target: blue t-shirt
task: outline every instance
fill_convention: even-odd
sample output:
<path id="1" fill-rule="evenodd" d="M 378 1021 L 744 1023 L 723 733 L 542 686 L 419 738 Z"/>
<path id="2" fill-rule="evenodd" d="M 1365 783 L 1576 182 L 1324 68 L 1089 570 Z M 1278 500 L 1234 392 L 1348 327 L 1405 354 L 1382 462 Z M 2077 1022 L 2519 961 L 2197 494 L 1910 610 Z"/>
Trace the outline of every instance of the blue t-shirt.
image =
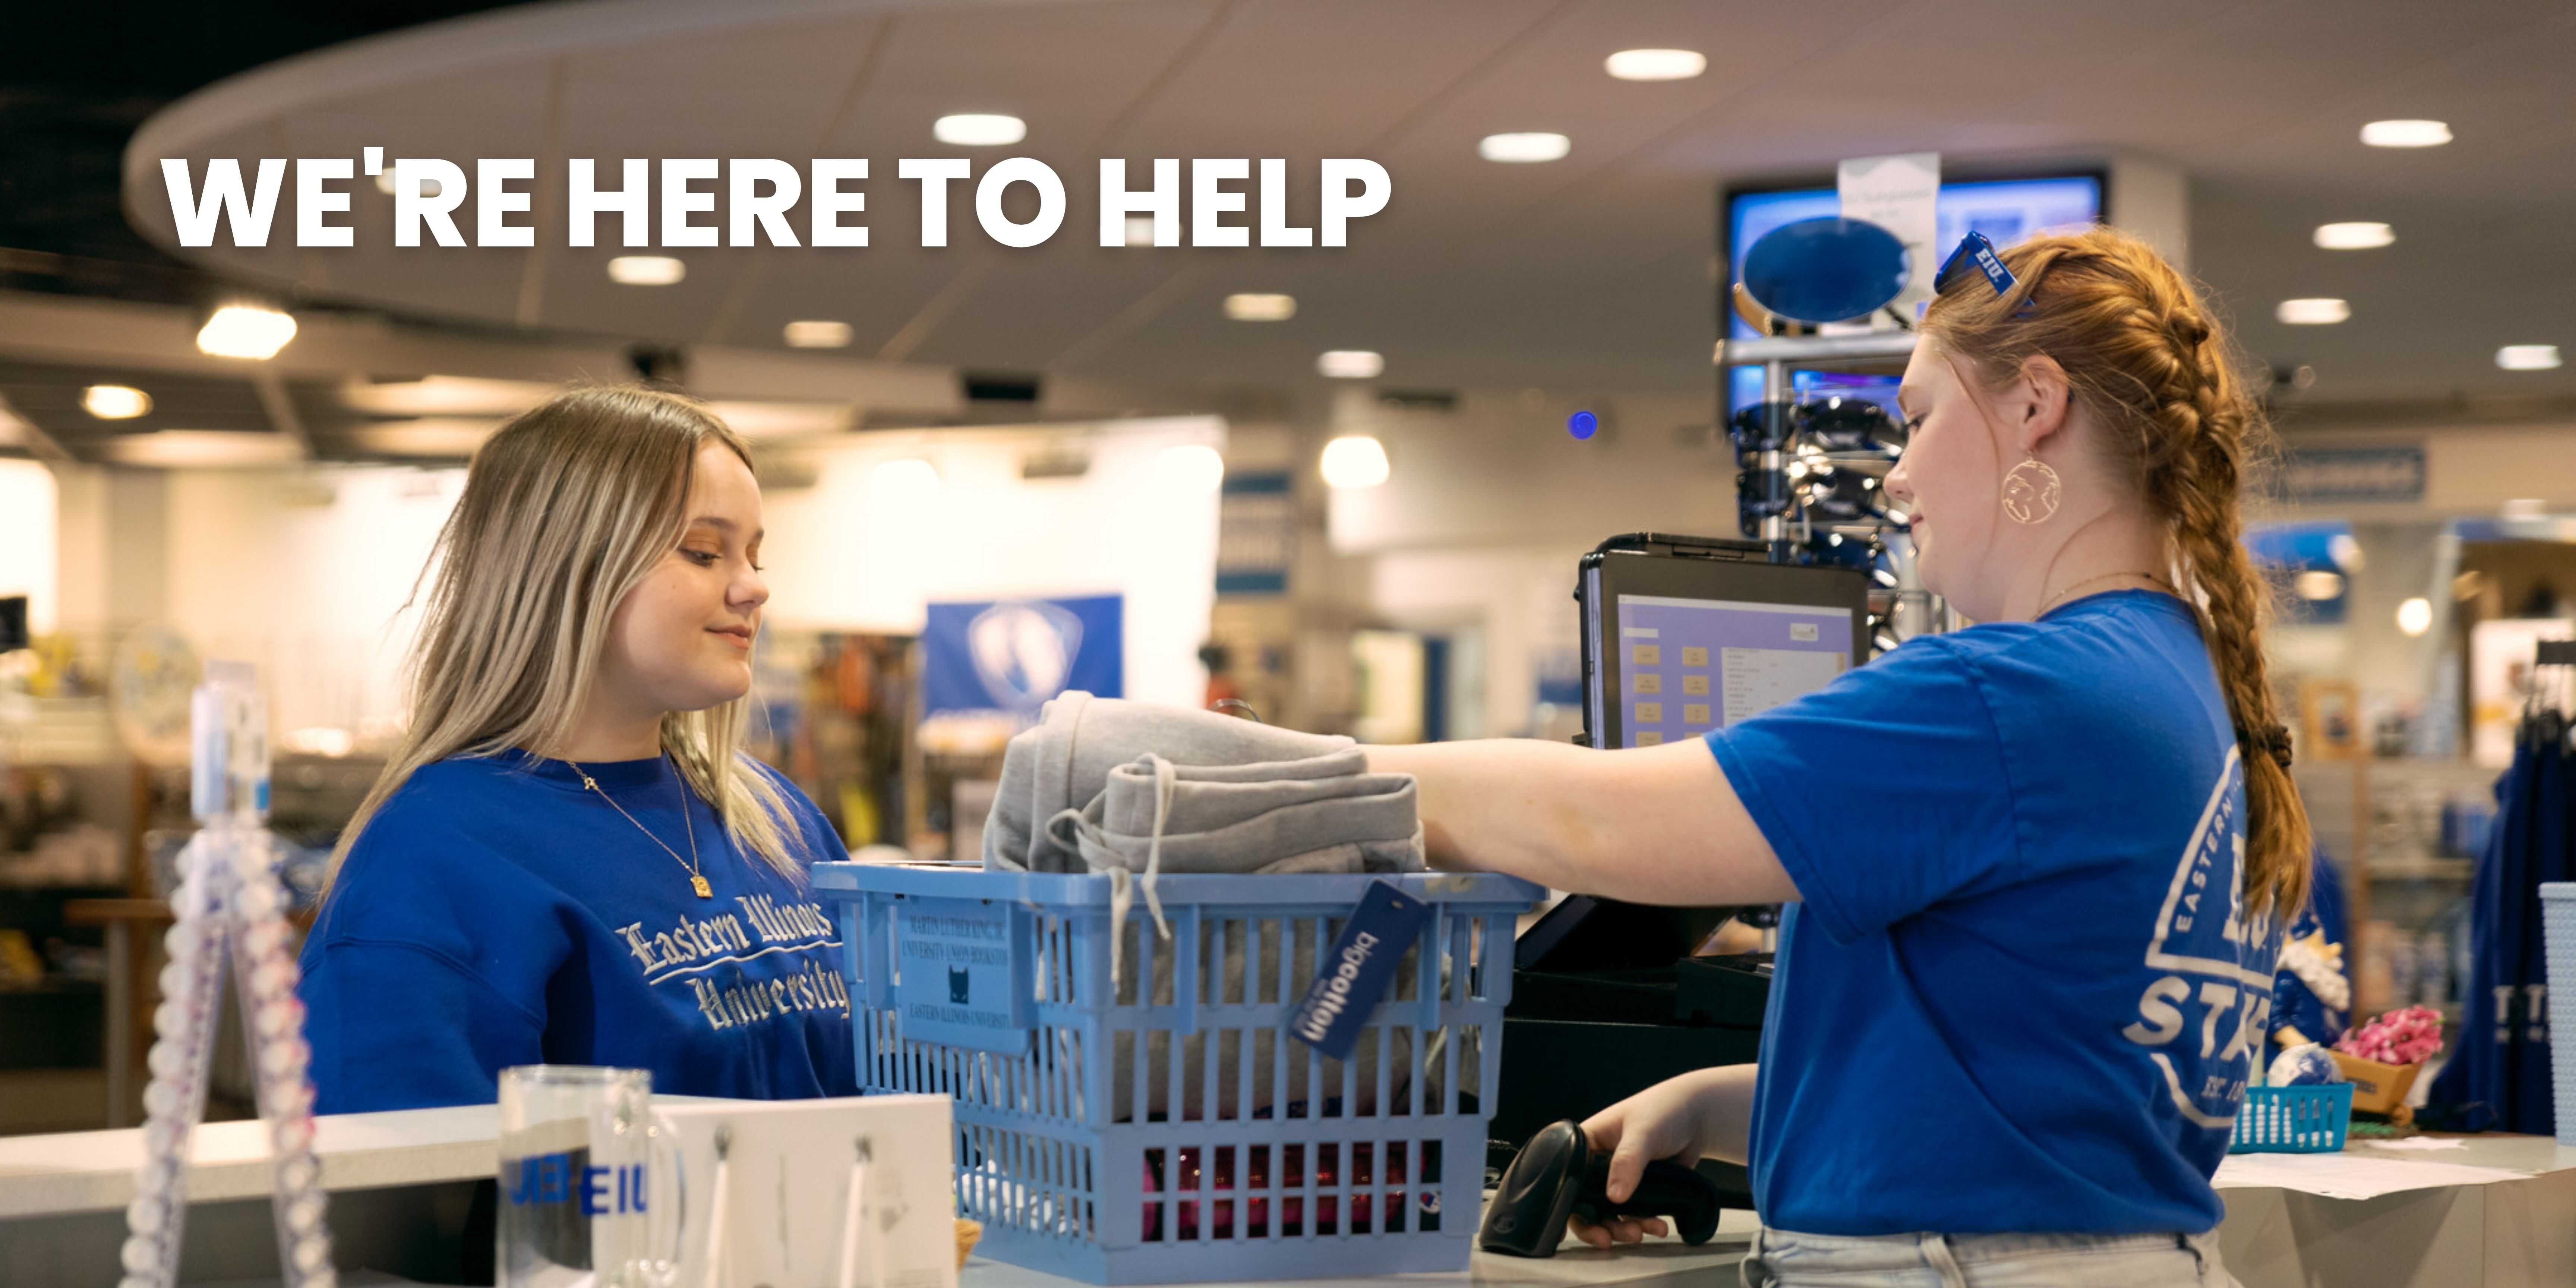
<path id="1" fill-rule="evenodd" d="M 1912 641 L 1818 692 L 1706 737 L 1708 744 L 1804 898 L 1784 919 L 1750 1134 L 1754 1193 L 1765 1223 L 1784 1230 L 1835 1235 L 2013 1232 L 2207 1232 L 2223 1214 L 2210 1183 L 2264 1036 L 2280 933 L 2272 918 L 2241 918 L 2238 874 L 2247 805 L 2232 723 L 2190 610 L 2169 596 L 2137 591 L 2088 596 L 2033 623 L 1989 624 Z"/>
<path id="2" fill-rule="evenodd" d="M 583 763 L 630 823 L 564 763 L 511 752 L 488 758 L 452 758 L 424 766 L 387 800 L 351 850 L 307 940 L 300 964 L 318 1112 L 334 1113 L 492 1102 L 502 1067 L 557 1062 L 647 1068 L 658 1093 L 778 1099 L 856 1094 L 853 1033 L 835 926 L 807 890 L 755 854 L 734 846 L 709 805 L 686 787 L 667 759 Z M 762 767 L 790 804 L 789 841 L 805 862 L 844 857 L 833 829 L 796 787 Z M 712 899 L 697 898 L 685 867 L 635 826 L 639 823 L 685 857 L 691 829 Z"/>

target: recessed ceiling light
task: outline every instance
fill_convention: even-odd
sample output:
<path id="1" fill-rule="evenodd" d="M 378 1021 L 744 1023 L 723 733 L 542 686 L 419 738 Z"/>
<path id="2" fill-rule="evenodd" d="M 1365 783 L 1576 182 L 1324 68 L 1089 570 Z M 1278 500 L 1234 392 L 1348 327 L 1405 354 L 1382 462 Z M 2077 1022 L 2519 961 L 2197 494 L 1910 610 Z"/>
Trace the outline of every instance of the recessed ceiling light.
<path id="1" fill-rule="evenodd" d="M 2350 317 L 2349 302 L 2338 298 L 2299 298 L 2281 301 L 2276 308 L 2276 319 L 2281 323 L 2295 325 L 2317 325 L 2341 323 Z"/>
<path id="2" fill-rule="evenodd" d="M 1324 376 L 1342 379 L 1371 379 L 1380 375 L 1384 368 L 1384 359 L 1380 353 L 1371 351 L 1336 350 L 1320 353 L 1317 362 L 1317 371 Z"/>
<path id="3" fill-rule="evenodd" d="M 2545 517 L 2547 513 L 2547 503 L 2541 498 L 2515 498 L 2504 501 L 2499 510 L 2500 517 L 2512 519 L 2528 519 Z"/>
<path id="4" fill-rule="evenodd" d="M 1611 54 L 1605 61 L 1605 70 L 1615 78 L 1631 81 L 1657 81 L 1686 79 L 1699 76 L 1705 71 L 1707 58 L 1697 51 L 1674 49 L 1630 49 Z"/>
<path id="5" fill-rule="evenodd" d="M 2526 371 L 2556 369 L 2562 365 L 2560 350 L 2556 345 L 2532 344 L 2504 346 L 2497 351 L 2495 360 L 2499 367 L 2506 370 Z"/>
<path id="6" fill-rule="evenodd" d="M 1562 159 L 1570 151 L 1570 141 L 1566 135 L 1548 132 L 1497 133 L 1484 137 L 1479 144 L 1479 156 L 1489 161 L 1508 163 L 1537 163 Z"/>
<path id="7" fill-rule="evenodd" d="M 374 183 L 379 191 L 389 196 L 395 194 L 395 164 L 389 161 L 374 178 Z M 443 193 L 443 187 L 439 179 L 425 178 L 420 185 L 421 194 L 426 198 L 437 198 Z"/>
<path id="8" fill-rule="evenodd" d="M 674 257 L 645 255 L 623 255 L 612 258 L 608 263 L 608 275 L 618 284 L 656 286 L 677 284 L 686 276 L 686 263 Z"/>
<path id="9" fill-rule="evenodd" d="M 1376 487 L 1386 482 L 1390 473 L 1389 463 L 1380 440 L 1367 435 L 1350 435 L 1336 438 L 1327 443 L 1320 457 L 1320 471 L 1328 486 L 1338 489 L 1356 489 Z"/>
<path id="10" fill-rule="evenodd" d="M 2341 222 L 2321 225 L 2314 231 L 2314 244 L 2323 249 L 2346 250 L 2380 248 L 2392 244 L 2394 239 L 2390 225 L 2379 222 Z"/>
<path id="11" fill-rule="evenodd" d="M 86 387 L 83 394 L 82 407 L 92 416 L 101 419 L 116 420 L 136 418 L 149 412 L 154 404 L 149 395 L 136 388 L 120 385 L 101 384 Z"/>
<path id="12" fill-rule="evenodd" d="M 2453 137 L 2447 124 L 2441 121 L 2417 119 L 2395 119 L 2370 122 L 2361 129 L 2361 140 L 2367 145 L 2376 147 L 2405 148 L 2437 146 L 2451 142 Z"/>
<path id="13" fill-rule="evenodd" d="M 1002 146 L 1020 142 L 1026 135 L 1026 124 L 1021 118 L 1004 114 L 983 114 L 969 113 L 943 116 L 934 121 L 933 134 L 939 142 L 954 146 Z"/>
<path id="14" fill-rule="evenodd" d="M 2397 611 L 2396 621 L 2402 633 L 2409 637 L 2420 637 L 2428 630 L 2432 620 L 2432 606 L 2426 597 L 2413 597 L 2402 602 Z"/>
<path id="15" fill-rule="evenodd" d="M 294 337 L 297 327 L 293 318 L 285 313 L 263 307 L 244 305 L 229 305 L 217 309 L 197 334 L 196 341 L 199 350 L 209 355 L 264 360 L 271 358 Z"/>
<path id="16" fill-rule="evenodd" d="M 1228 295 L 1224 302 L 1224 312 L 1231 320 L 1264 322 L 1289 320 L 1295 315 L 1296 301 L 1291 295 L 1270 293 L 1236 293 Z"/>
<path id="17" fill-rule="evenodd" d="M 2344 593 L 2345 581 L 2341 574 L 2326 570 L 2309 570 L 2299 573 L 2295 579 L 2296 592 L 2304 599 L 2311 601 L 2329 601 L 2340 597 Z"/>
<path id="18" fill-rule="evenodd" d="M 817 349 L 846 347 L 852 341 L 853 329 L 848 322 L 834 320 L 798 320 L 787 323 L 783 332 L 786 343 L 792 347 Z"/>

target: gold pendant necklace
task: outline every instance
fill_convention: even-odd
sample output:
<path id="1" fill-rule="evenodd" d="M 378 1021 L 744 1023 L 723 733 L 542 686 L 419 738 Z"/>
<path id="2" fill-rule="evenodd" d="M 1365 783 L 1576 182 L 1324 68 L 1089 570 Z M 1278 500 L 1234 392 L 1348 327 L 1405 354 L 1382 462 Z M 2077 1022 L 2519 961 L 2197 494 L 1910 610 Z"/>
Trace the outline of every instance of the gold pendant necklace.
<path id="1" fill-rule="evenodd" d="M 686 860 L 615 802 L 595 780 L 575 762 L 566 761 L 580 777 L 585 788 L 597 793 L 641 832 L 688 870 L 690 885 L 696 896 L 702 899 L 712 899 L 712 888 L 700 871 L 694 839 L 694 828 L 687 802 L 688 789 L 684 779 L 682 783 L 682 812 L 690 849 L 690 856 Z"/>
<path id="2" fill-rule="evenodd" d="M 2047 601 L 2033 616 L 2035 621 L 2073 597 L 2074 592 L 2089 586 L 2123 577 L 2133 578 L 2147 582 L 2160 591 L 2176 598 L 2184 598 L 2179 590 L 2154 573 L 2122 571 L 2104 574 L 2078 582 L 2060 591 L 2057 596 Z"/>

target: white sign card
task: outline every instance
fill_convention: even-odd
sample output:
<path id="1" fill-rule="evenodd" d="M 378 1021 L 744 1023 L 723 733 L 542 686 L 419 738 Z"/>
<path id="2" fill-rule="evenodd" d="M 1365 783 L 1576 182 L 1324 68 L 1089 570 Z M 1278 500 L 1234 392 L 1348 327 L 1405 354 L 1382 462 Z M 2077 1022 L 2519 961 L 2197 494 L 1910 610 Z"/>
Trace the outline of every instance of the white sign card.
<path id="1" fill-rule="evenodd" d="M 1906 246 L 1909 264 L 1908 284 L 1891 304 L 1898 308 L 1928 299 L 1931 295 L 1940 249 L 1931 245 L 1936 234 L 1936 205 L 1940 184 L 1940 153 L 1928 152 L 1843 160 L 1838 166 L 1837 183 L 1842 217 L 1879 224 Z"/>

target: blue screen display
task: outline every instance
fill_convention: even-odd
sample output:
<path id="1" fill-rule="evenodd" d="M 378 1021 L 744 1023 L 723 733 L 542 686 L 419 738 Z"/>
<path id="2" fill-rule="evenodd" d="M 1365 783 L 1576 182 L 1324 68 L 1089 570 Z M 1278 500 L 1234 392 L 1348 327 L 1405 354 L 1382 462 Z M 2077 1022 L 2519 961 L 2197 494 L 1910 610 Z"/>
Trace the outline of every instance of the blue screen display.
<path id="1" fill-rule="evenodd" d="M 2072 176 L 1942 184 L 1936 202 L 1935 254 L 1942 257 L 1971 231 L 1984 233 L 1996 246 L 2006 248 L 2037 233 L 2091 224 L 2102 218 L 2102 185 L 2099 176 Z M 1725 290 L 1741 279 L 1745 253 L 1763 234 L 1792 221 L 1840 214 L 1839 193 L 1831 186 L 1811 189 L 1734 194 L 1727 210 L 1730 271 Z M 1798 370 L 1791 375 L 1797 398 L 1835 392 L 1882 398 L 1879 388 L 1853 389 L 1845 383 L 1884 385 L 1883 399 L 1892 414 L 1895 379 Z M 1762 377 L 1759 367 L 1737 367 L 1728 372 L 1729 411 L 1759 402 Z M 1721 301 L 1721 310 L 1732 338 L 1752 338 L 1756 334 Z"/>

